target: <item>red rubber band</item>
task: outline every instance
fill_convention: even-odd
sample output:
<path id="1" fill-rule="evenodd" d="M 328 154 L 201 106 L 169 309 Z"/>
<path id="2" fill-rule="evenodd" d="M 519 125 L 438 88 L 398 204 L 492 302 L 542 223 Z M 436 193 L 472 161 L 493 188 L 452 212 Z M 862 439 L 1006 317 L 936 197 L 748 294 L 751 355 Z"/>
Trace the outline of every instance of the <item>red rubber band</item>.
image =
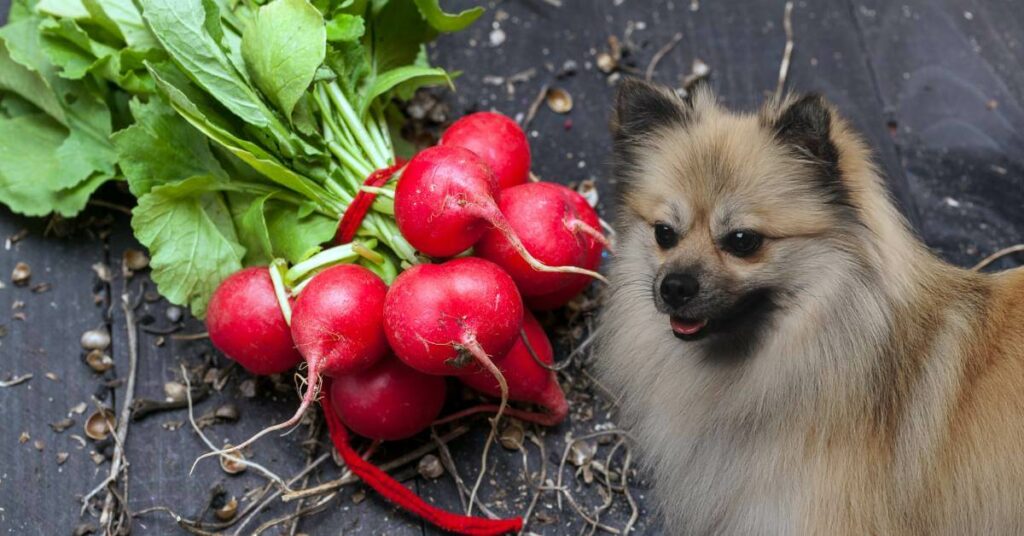
<path id="1" fill-rule="evenodd" d="M 492 536 L 509 533 L 518 533 L 522 528 L 522 517 L 494 520 L 451 513 L 431 505 L 380 469 L 364 459 L 350 446 L 348 433 L 326 397 L 321 403 L 332 442 L 351 471 L 386 499 L 407 511 L 446 531 L 469 536 Z M 329 389 L 327 380 L 322 389 Z"/>
<path id="2" fill-rule="evenodd" d="M 347 208 L 341 218 L 334 242 L 339 245 L 351 242 L 355 237 L 356 233 L 377 195 L 360 189 L 354 197 L 352 202 Z M 363 186 L 381 187 L 390 179 L 393 174 L 405 164 L 405 160 L 397 159 L 394 165 L 376 170 L 365 179 Z"/>

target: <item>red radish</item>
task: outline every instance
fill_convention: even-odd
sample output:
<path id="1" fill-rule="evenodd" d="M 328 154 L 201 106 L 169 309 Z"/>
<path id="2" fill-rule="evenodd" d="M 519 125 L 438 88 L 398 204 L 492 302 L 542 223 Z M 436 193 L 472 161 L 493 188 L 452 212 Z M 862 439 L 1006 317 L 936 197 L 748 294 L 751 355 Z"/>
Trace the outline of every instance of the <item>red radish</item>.
<path id="1" fill-rule="evenodd" d="M 494 174 L 474 153 L 460 147 L 436 146 L 422 151 L 412 158 L 403 171 L 395 189 L 395 217 L 400 231 L 413 247 L 430 256 L 447 257 L 463 252 L 474 244 L 488 228 L 489 222 L 484 213 L 494 206 L 493 200 L 500 194 Z"/>
<path id="2" fill-rule="evenodd" d="M 345 425 L 359 435 L 376 440 L 398 440 L 410 437 L 428 427 L 439 414 L 445 401 L 446 381 L 443 377 L 424 374 L 409 367 L 395 357 L 385 357 L 367 370 L 351 374 L 332 377 L 329 394 L 330 402 Z"/>
<path id="3" fill-rule="evenodd" d="M 211 341 L 215 347 L 253 374 L 267 375 L 285 372 L 302 361 L 302 357 L 295 348 L 290 330 L 282 312 L 267 267 L 251 267 L 240 270 L 231 275 L 220 284 L 211 298 L 207 311 L 206 325 Z"/>
<path id="4" fill-rule="evenodd" d="M 569 265 L 594 270 L 600 263 L 602 248 L 607 246 L 607 241 L 599 231 L 600 221 L 595 211 L 580 194 L 569 188 L 555 183 L 536 182 L 520 185 L 503 191 L 498 205 L 512 230 L 534 257 L 548 265 Z M 506 270 L 515 281 L 525 299 L 559 292 L 569 287 L 584 288 L 589 282 L 589 278 L 577 274 L 541 272 L 536 270 L 519 254 L 515 245 L 506 238 L 507 233 L 492 230 L 487 232 L 477 244 L 475 250 L 476 254 L 494 262 Z"/>
<path id="5" fill-rule="evenodd" d="M 421 264 L 408 269 L 399 275 L 388 292 L 384 310 L 384 322 L 386 335 L 397 356 L 408 365 L 426 374 L 451 375 L 462 374 L 475 358 L 481 362 L 488 361 L 487 356 L 503 356 L 519 337 L 524 311 L 520 296 L 511 278 L 497 266 L 483 259 L 468 257 L 455 259 L 439 264 Z"/>
<path id="6" fill-rule="evenodd" d="M 549 426 L 559 424 L 568 414 L 568 404 L 558 383 L 556 373 L 548 368 L 554 363 L 552 346 L 542 327 L 533 315 L 527 312 L 525 316 L 522 334 L 510 351 L 500 360 L 498 366 L 505 376 L 508 385 L 509 399 L 533 403 L 545 409 L 547 413 L 543 414 L 507 409 L 507 415 Z M 459 380 L 481 393 L 496 397 L 500 396 L 500 387 L 493 376 L 483 371 L 459 376 Z M 446 418 L 439 422 L 447 422 L 470 413 L 497 410 L 495 405 L 475 407 Z"/>
<path id="7" fill-rule="evenodd" d="M 396 355 L 409 366 L 428 374 L 448 374 L 473 371 L 466 368 L 474 359 L 494 377 L 500 387 L 501 400 L 482 454 L 481 468 L 470 496 L 470 510 L 485 472 L 488 451 L 508 399 L 508 388 L 505 378 L 489 356 L 503 356 L 516 341 L 522 326 L 524 311 L 521 298 L 512 279 L 495 264 L 479 258 L 467 257 L 448 261 L 442 264 L 419 264 L 397 276 L 388 293 L 384 313 L 385 332 Z"/>
<path id="8" fill-rule="evenodd" d="M 466 148 L 478 155 L 494 172 L 500 188 L 506 188 L 528 182 L 531 159 L 530 149 L 526 135 L 517 123 L 503 114 L 492 112 L 478 112 L 464 116 L 451 125 L 442 136 L 440 144 Z"/>
<path id="9" fill-rule="evenodd" d="M 329 268 L 314 276 L 301 292 L 293 309 L 291 329 L 296 345 L 309 365 L 308 380 L 311 384 L 319 374 L 333 376 L 365 370 L 389 352 L 383 328 L 383 314 L 387 285 L 373 272 L 357 264 L 341 264 Z"/>
<path id="10" fill-rule="evenodd" d="M 534 258 L 515 234 L 498 207 L 499 190 L 494 175 L 483 161 L 469 150 L 459 147 L 442 145 L 425 149 L 412 158 L 402 173 L 395 191 L 395 217 L 400 231 L 412 246 L 425 254 L 436 257 L 447 257 L 461 253 L 473 245 L 492 227 L 505 236 L 510 246 L 534 270 L 547 272 L 574 273 L 604 279 L 599 273 L 573 266 L 548 266 Z"/>
<path id="11" fill-rule="evenodd" d="M 286 421 L 266 428 L 230 450 L 240 450 L 270 432 L 296 426 L 318 393 L 321 376 L 333 376 L 353 373 L 368 368 L 388 353 L 387 341 L 383 329 L 383 309 L 388 287 L 378 276 L 362 266 L 351 264 L 340 264 L 326 269 L 313 277 L 301 292 L 292 310 L 291 333 L 297 347 L 307 363 L 306 389 L 297 412 Z M 225 452 L 216 451 L 204 454 L 201 458 Z"/>

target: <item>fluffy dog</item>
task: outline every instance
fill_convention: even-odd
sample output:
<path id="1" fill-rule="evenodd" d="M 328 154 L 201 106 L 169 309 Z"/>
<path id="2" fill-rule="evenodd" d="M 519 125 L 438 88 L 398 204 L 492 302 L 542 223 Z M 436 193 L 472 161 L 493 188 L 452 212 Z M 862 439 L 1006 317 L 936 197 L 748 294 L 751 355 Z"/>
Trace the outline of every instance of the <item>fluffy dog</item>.
<path id="1" fill-rule="evenodd" d="M 634 432 L 655 480 L 654 493 L 670 534 L 1024 534 L 1024 270 L 985 275 L 956 268 L 933 256 L 913 234 L 895 208 L 863 142 L 821 96 L 793 96 L 766 104 L 757 114 L 736 114 L 723 109 L 705 87 L 685 100 L 665 88 L 630 80 L 619 89 L 614 120 L 614 175 L 619 184 L 618 249 L 610 271 L 612 284 L 600 322 L 597 365 L 609 388 L 620 394 L 621 422 Z"/>

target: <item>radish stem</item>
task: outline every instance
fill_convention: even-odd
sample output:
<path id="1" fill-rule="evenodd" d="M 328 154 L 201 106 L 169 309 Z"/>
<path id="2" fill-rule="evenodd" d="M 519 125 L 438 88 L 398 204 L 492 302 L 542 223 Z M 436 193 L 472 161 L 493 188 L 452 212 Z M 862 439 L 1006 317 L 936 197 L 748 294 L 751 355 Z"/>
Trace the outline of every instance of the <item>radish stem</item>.
<path id="1" fill-rule="evenodd" d="M 293 285 L 305 276 L 312 271 L 332 264 L 350 262 L 356 259 L 359 255 L 355 252 L 352 243 L 334 247 L 324 250 L 301 262 L 296 264 L 289 269 L 285 275 L 285 282 L 291 285 Z"/>
<path id="2" fill-rule="evenodd" d="M 275 259 L 270 265 L 268 269 L 278 303 L 287 325 L 291 325 L 291 308 L 288 293 L 283 280 L 282 273 L 286 268 L 287 264 L 283 259 Z"/>

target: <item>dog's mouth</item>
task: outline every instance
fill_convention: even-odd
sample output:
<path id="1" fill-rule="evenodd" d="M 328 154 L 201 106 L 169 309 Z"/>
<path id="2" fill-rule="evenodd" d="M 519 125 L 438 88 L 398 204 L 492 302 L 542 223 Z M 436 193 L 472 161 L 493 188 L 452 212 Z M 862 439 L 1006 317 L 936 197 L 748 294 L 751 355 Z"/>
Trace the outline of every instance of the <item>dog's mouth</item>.
<path id="1" fill-rule="evenodd" d="M 686 340 L 695 340 L 702 337 L 708 324 L 708 319 L 691 319 L 675 316 L 670 316 L 670 324 L 674 334 L 679 338 Z"/>
<path id="2" fill-rule="evenodd" d="M 696 318 L 673 314 L 669 316 L 670 326 L 675 337 L 684 341 L 696 341 L 718 333 L 734 335 L 742 339 L 751 339 L 753 334 L 763 327 L 772 312 L 778 307 L 773 297 L 774 293 L 771 289 L 760 289 L 749 293 L 721 314 L 710 318 Z"/>

